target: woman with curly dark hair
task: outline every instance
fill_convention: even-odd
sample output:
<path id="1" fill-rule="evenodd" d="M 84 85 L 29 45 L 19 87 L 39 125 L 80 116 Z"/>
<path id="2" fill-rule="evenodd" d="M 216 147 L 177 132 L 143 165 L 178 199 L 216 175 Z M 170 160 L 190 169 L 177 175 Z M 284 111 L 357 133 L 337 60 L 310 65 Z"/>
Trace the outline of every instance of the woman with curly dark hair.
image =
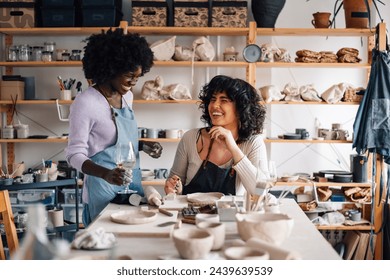
<path id="1" fill-rule="evenodd" d="M 129 185 L 131 176 L 132 180 L 129 188 L 143 197 L 138 150 L 143 150 L 153 157 L 158 158 L 161 154 L 161 145 L 155 142 L 143 143 L 138 143 L 138 129 L 132 108 L 133 94 L 131 90 L 136 84 L 139 78 L 149 71 L 153 64 L 153 54 L 146 40 L 137 34 L 124 34 L 124 30 L 120 28 L 92 35 L 86 39 L 87 43 L 84 48 L 83 67 L 85 77 L 92 83 L 87 89 L 76 97 L 71 106 L 69 119 L 70 125 L 68 146 L 66 150 L 66 158 L 70 165 L 85 174 L 83 191 L 82 196 L 84 205 L 83 216 L 83 221 L 86 226 L 123 190 L 125 184 Z M 129 143 L 131 141 L 136 151 L 137 163 L 135 168 L 131 170 L 116 167 L 116 146 L 121 143 Z"/>
<path id="2" fill-rule="evenodd" d="M 254 194 L 256 186 L 256 175 L 258 167 L 267 172 L 267 158 L 265 145 L 261 135 L 266 112 L 265 107 L 260 104 L 260 97 L 255 88 L 243 80 L 221 75 L 217 75 L 202 88 L 199 97 L 202 102 L 200 106 L 202 113 L 201 119 L 208 125 L 204 128 L 190 130 L 184 134 L 179 144 L 169 176 L 165 184 L 165 193 L 180 192 L 177 182 L 183 182 L 184 186 L 182 190 L 183 194 L 198 192 L 221 192 L 225 194 L 237 195 Z M 266 180 L 264 180 L 264 188 L 266 185 Z"/>

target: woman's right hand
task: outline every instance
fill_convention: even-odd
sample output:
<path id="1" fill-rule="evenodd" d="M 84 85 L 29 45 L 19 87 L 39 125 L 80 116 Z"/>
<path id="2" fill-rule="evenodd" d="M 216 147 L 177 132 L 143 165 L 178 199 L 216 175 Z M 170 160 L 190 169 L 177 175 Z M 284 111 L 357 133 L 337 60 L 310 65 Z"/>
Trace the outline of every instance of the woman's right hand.
<path id="1" fill-rule="evenodd" d="M 173 193 L 181 194 L 182 192 L 182 185 L 180 177 L 176 175 L 172 175 L 174 176 L 170 177 L 166 180 L 164 190 L 166 194 Z"/>

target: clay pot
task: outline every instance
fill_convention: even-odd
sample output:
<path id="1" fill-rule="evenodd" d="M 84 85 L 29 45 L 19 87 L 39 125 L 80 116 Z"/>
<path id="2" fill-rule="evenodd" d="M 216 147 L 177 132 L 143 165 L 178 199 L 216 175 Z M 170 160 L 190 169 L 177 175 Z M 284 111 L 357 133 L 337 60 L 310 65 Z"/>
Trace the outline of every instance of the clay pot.
<path id="1" fill-rule="evenodd" d="M 224 244 L 225 240 L 225 231 L 226 231 L 224 223 L 217 222 L 213 222 L 203 221 L 197 224 L 197 228 L 202 229 L 207 231 L 213 235 L 214 239 L 212 250 L 217 250 L 221 249 Z"/>
<path id="2" fill-rule="evenodd" d="M 270 28 L 274 28 L 277 19 L 279 15 L 285 4 L 286 0 L 252 0 L 251 4 L 252 10 L 253 15 L 258 27 Z"/>
<path id="3" fill-rule="evenodd" d="M 213 245 L 214 238 L 212 234 L 207 231 L 202 229 L 190 228 L 181 228 L 173 231 L 172 237 L 176 248 L 179 253 L 181 258 L 186 259 L 204 259 L 211 250 Z"/>
<path id="4" fill-rule="evenodd" d="M 313 18 L 312 23 L 315 28 L 329 28 L 331 24 L 330 18 L 331 14 L 332 13 L 324 12 L 318 12 L 313 14 Z"/>

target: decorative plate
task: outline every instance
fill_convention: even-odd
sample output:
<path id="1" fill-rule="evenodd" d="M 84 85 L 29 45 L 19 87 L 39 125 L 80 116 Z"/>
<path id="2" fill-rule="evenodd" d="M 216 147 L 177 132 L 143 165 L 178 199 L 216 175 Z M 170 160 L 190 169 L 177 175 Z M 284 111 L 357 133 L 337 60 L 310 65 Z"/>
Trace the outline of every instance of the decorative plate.
<path id="1" fill-rule="evenodd" d="M 188 194 L 187 197 L 187 201 L 192 203 L 207 204 L 215 204 L 216 201 L 220 199 L 224 196 L 224 194 L 219 192 L 209 192 L 207 193 L 196 193 Z"/>
<path id="2" fill-rule="evenodd" d="M 246 62 L 258 62 L 261 56 L 261 50 L 259 46 L 255 44 L 248 44 L 243 50 L 243 58 L 244 58 Z"/>
<path id="3" fill-rule="evenodd" d="M 138 210 L 122 210 L 115 213 L 111 214 L 111 220 L 114 222 L 122 224 L 140 224 L 149 223 L 155 221 L 157 217 L 157 212 Z"/>

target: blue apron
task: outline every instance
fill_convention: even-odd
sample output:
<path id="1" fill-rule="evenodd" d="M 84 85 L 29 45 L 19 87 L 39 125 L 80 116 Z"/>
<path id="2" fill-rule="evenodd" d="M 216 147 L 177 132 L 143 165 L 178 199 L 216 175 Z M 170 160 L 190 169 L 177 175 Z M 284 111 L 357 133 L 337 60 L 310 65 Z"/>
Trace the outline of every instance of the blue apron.
<path id="1" fill-rule="evenodd" d="M 141 183 L 141 174 L 138 147 L 138 129 L 134 114 L 130 107 L 126 106 L 126 107 L 119 109 L 111 107 L 112 112 L 115 117 L 115 121 L 117 130 L 117 142 L 113 145 L 98 153 L 91 157 L 92 162 L 110 169 L 116 168 L 116 144 L 121 143 L 132 142 L 136 153 L 137 162 L 135 167 L 132 172 L 132 182 L 129 187 L 131 190 L 135 190 L 139 195 L 144 196 L 143 189 Z M 87 188 L 88 194 L 88 204 L 84 204 L 83 215 L 83 222 L 85 226 L 95 219 L 99 214 L 109 203 L 116 195 L 118 191 L 123 190 L 125 186 L 119 186 L 111 184 L 101 178 L 85 175 L 85 181 L 84 188 Z"/>

